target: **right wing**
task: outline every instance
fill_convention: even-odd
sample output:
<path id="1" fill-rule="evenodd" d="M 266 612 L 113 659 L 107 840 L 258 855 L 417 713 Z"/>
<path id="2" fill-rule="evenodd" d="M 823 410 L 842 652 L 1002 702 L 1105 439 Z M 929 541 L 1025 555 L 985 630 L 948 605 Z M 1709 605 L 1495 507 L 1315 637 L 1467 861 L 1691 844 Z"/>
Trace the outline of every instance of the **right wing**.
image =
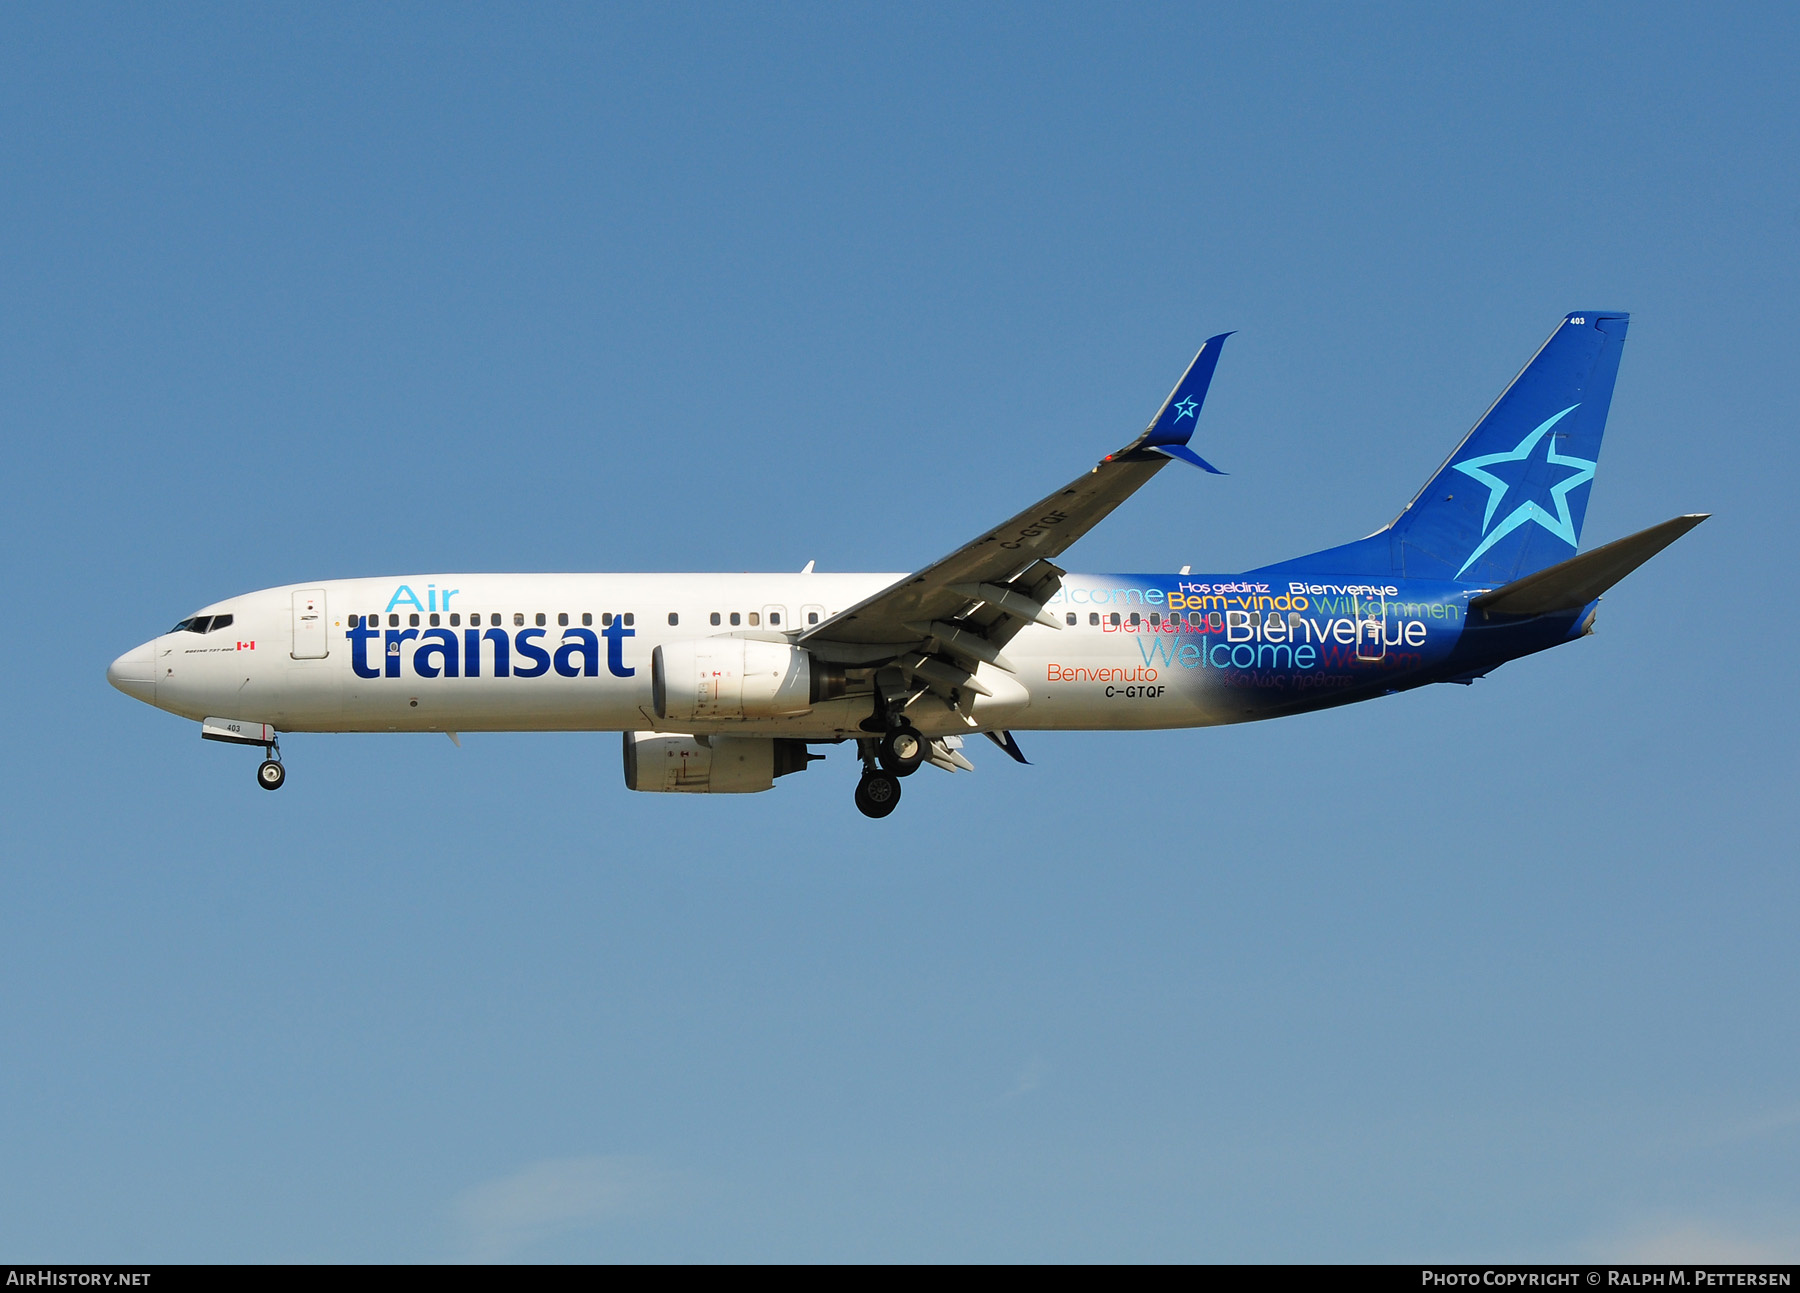
<path id="1" fill-rule="evenodd" d="M 1063 571 L 1051 562 L 1120 505 L 1174 457 L 1219 474 L 1187 446 L 1227 333 L 1207 339 L 1144 433 L 1067 486 L 926 567 L 804 633 L 798 640 L 824 659 L 861 666 L 896 661 L 904 671 L 947 696 L 960 687 L 982 690 L 970 677 L 981 663 L 1011 669 L 1000 648 L 1029 621 L 1061 628 L 1044 610 L 1044 603 L 1058 590 Z"/>

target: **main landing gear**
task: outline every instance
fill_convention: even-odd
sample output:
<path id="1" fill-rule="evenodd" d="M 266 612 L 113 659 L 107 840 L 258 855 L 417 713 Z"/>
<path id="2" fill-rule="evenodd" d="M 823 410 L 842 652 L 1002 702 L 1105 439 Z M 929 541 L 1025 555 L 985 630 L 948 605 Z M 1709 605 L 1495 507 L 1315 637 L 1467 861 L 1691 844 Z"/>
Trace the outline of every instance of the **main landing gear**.
<path id="1" fill-rule="evenodd" d="M 875 769 L 865 771 L 859 782 L 855 792 L 855 802 L 858 809 L 869 818 L 881 818 L 890 814 L 898 805 L 901 795 L 901 785 L 898 777 L 885 771 Z"/>
<path id="2" fill-rule="evenodd" d="M 854 795 L 859 811 L 871 818 L 882 818 L 893 812 L 901 796 L 901 780 L 915 773 L 930 753 L 930 742 L 904 716 L 904 708 L 912 696 L 912 688 L 898 670 L 881 670 L 876 679 L 876 701 L 872 715 L 861 723 L 862 730 L 871 734 L 857 741 L 864 770 Z"/>
<path id="3" fill-rule="evenodd" d="M 929 750 L 928 740 L 909 724 L 903 722 L 876 739 L 865 739 L 858 742 L 864 770 L 855 792 L 855 804 L 861 812 L 870 818 L 882 818 L 892 813 L 901 798 L 901 779 L 912 775 L 923 763 Z"/>
<path id="4" fill-rule="evenodd" d="M 928 753 L 928 742 L 917 730 L 909 725 L 902 725 L 886 733 L 877 744 L 877 759 L 882 769 L 898 777 L 907 777 L 917 771 Z"/>

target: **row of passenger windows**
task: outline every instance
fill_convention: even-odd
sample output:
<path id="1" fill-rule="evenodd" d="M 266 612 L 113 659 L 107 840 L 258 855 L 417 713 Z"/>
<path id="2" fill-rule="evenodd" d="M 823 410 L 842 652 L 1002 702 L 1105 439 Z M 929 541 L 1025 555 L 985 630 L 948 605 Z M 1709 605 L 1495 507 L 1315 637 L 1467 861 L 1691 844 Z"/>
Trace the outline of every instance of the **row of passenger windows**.
<path id="1" fill-rule="evenodd" d="M 1192 611 L 1187 614 L 1187 625 L 1194 627 L 1208 627 L 1217 630 L 1224 628 L 1223 616 L 1218 611 L 1207 613 Z M 1165 622 L 1161 612 L 1149 612 L 1147 618 L 1150 627 L 1159 627 Z M 1123 622 L 1132 626 L 1140 626 L 1145 618 L 1138 612 L 1131 612 Z M 1101 626 L 1103 617 L 1097 612 L 1090 612 L 1088 618 L 1089 626 Z M 1113 612 L 1108 615 L 1107 623 L 1118 627 L 1121 623 L 1121 613 Z M 1073 627 L 1079 623 L 1077 612 L 1066 612 L 1066 624 Z M 1167 618 L 1168 624 L 1175 625 L 1182 623 L 1181 614 L 1171 614 Z"/>
<path id="2" fill-rule="evenodd" d="M 182 620 L 169 631 L 207 633 L 232 625 L 232 614 L 196 616 Z M 748 628 L 762 627 L 762 612 L 711 612 L 710 625 L 740 627 L 747 617 Z M 462 612 L 411 614 L 406 617 L 410 627 L 420 627 L 422 619 L 428 619 L 430 627 L 439 627 L 446 617 L 450 627 L 461 627 L 464 618 Z M 1187 624 L 1197 628 L 1209 624 L 1214 629 L 1223 628 L 1223 618 L 1218 612 L 1204 613 L 1196 611 L 1187 614 Z M 379 628 L 380 615 L 350 616 L 353 627 Z M 778 610 L 767 611 L 768 627 L 781 628 L 784 614 Z M 486 614 L 486 623 L 497 628 L 505 622 L 502 613 Z M 1160 627 L 1164 618 L 1161 612 L 1152 611 L 1147 616 L 1150 627 Z M 514 612 L 510 617 L 515 628 L 526 626 L 526 613 Z M 483 626 L 484 614 L 468 613 L 468 625 L 475 627 Z M 1144 617 L 1133 611 L 1123 621 L 1133 627 L 1142 624 Z M 387 627 L 398 628 L 402 619 L 399 613 L 387 614 Z M 600 616 L 601 627 L 611 627 L 615 614 L 603 611 Z M 536 626 L 547 627 L 547 614 L 539 611 L 532 617 Z M 571 621 L 569 612 L 556 614 L 557 625 L 567 627 Z M 807 626 L 817 625 L 821 615 L 816 611 L 807 611 Z M 1102 613 L 1089 612 L 1088 625 L 1101 626 Z M 585 612 L 579 616 L 582 626 L 593 626 L 594 614 Z M 635 625 L 635 613 L 627 612 L 620 617 L 627 628 Z M 1071 627 L 1079 623 L 1077 612 L 1066 612 L 1066 623 Z M 1113 611 L 1106 620 L 1113 626 L 1121 625 L 1121 614 Z M 668 614 L 668 625 L 679 626 L 679 613 Z M 1180 624 L 1180 614 L 1170 614 L 1168 623 Z"/>
<path id="3" fill-rule="evenodd" d="M 420 613 L 411 613 L 406 617 L 410 627 L 420 627 L 422 619 L 428 619 L 430 627 L 439 627 L 446 618 L 450 627 L 460 627 L 463 622 L 463 612 L 452 612 L 445 615 L 436 612 L 423 617 Z M 378 613 L 366 616 L 350 615 L 352 627 L 379 628 L 381 617 Z M 486 615 L 486 621 L 490 626 L 499 627 L 504 623 L 504 616 L 498 612 Z M 514 612 L 511 617 L 514 627 L 526 626 L 526 613 Z M 483 625 L 483 613 L 468 614 L 468 625 L 475 627 Z M 612 612 L 600 614 L 601 627 L 610 627 L 616 618 Z M 387 617 L 388 628 L 400 627 L 401 617 L 398 613 L 389 613 Z M 547 613 L 537 612 L 533 617 L 536 627 L 547 626 Z M 580 623 L 584 626 L 592 626 L 595 616 L 591 613 L 580 613 Z M 571 621 L 569 613 L 557 613 L 557 625 L 567 627 Z M 628 612 L 619 617 L 625 626 L 634 626 L 635 614 Z"/>
<path id="4" fill-rule="evenodd" d="M 432 627 L 439 627 L 446 618 L 450 627 L 460 627 L 463 622 L 463 612 L 412 614 L 406 616 L 409 627 L 420 627 L 423 619 Z M 740 627 L 747 616 L 748 627 L 761 627 L 764 617 L 762 612 L 734 612 L 728 613 L 729 626 Z M 354 627 L 379 628 L 381 617 L 378 613 L 365 616 L 353 615 L 349 618 Z M 783 612 L 770 609 L 766 615 L 768 626 L 778 628 L 783 624 Z M 206 616 L 191 620 L 185 620 L 172 631 L 181 631 L 205 621 Z M 389 628 L 400 628 L 401 614 L 389 612 L 387 622 Z M 468 614 L 468 624 L 479 628 L 483 623 L 483 613 Z M 516 612 L 512 614 L 513 626 L 522 627 L 526 624 L 526 613 Z M 487 623 L 495 627 L 503 625 L 503 615 L 487 614 Z M 601 613 L 600 618 L 601 627 L 610 627 L 614 621 L 613 613 Z M 539 612 L 534 615 L 535 626 L 547 627 L 547 613 Z M 635 613 L 627 612 L 620 617 L 626 627 L 635 626 Z M 721 626 L 725 618 L 720 612 L 711 612 L 710 625 Z M 820 623 L 819 611 L 807 611 L 808 626 Z M 215 617 L 214 629 L 231 623 L 231 615 Z M 590 627 L 594 621 L 593 613 L 581 613 L 580 624 Z M 558 613 L 556 620 L 559 626 L 569 626 L 569 613 Z M 679 626 L 679 613 L 668 613 L 669 626 Z"/>
<path id="5" fill-rule="evenodd" d="M 198 633 L 206 633 L 219 630 L 232 625 L 234 617 L 230 613 L 210 616 L 205 615 L 190 617 L 181 621 L 171 629 L 170 633 L 188 631 Z"/>
<path id="6" fill-rule="evenodd" d="M 728 613 L 729 626 L 738 627 L 747 619 L 748 626 L 753 628 L 761 626 L 763 615 L 758 612 L 739 613 L 734 611 Z M 778 628 L 782 626 L 783 614 L 780 610 L 772 609 L 767 612 L 768 627 Z M 807 611 L 807 622 L 809 626 L 817 625 L 821 619 L 818 611 Z M 722 617 L 720 612 L 711 612 L 709 619 L 711 626 L 722 626 Z M 670 623 L 675 623 L 675 617 L 671 614 Z"/>

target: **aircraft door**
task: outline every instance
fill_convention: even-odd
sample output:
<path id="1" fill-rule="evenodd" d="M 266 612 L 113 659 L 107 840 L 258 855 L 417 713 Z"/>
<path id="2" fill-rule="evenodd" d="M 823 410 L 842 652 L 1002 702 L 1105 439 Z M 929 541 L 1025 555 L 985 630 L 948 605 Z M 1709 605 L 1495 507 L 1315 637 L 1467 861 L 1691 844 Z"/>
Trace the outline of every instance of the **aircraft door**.
<path id="1" fill-rule="evenodd" d="M 325 589 L 296 590 L 292 596 L 293 636 L 292 659 L 322 659 L 328 656 L 328 643 Z"/>
<path id="2" fill-rule="evenodd" d="M 1354 595 L 1357 628 L 1356 659 L 1367 662 L 1379 661 L 1385 657 L 1387 608 L 1384 593 L 1376 597 Z"/>
<path id="3" fill-rule="evenodd" d="M 766 627 L 784 632 L 793 627 L 789 622 L 785 607 L 780 605 L 765 605 L 763 609 L 763 622 Z"/>

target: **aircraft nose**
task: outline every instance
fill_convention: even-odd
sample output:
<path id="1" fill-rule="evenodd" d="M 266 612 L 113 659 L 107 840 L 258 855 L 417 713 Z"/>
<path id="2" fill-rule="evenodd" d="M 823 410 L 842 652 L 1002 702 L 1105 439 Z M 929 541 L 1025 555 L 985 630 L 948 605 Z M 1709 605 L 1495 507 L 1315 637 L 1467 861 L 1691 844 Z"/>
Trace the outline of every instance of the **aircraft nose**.
<path id="1" fill-rule="evenodd" d="M 115 688 L 137 699 L 154 703 L 154 670 L 153 643 L 147 642 L 120 656 L 107 668 L 107 679 Z"/>

